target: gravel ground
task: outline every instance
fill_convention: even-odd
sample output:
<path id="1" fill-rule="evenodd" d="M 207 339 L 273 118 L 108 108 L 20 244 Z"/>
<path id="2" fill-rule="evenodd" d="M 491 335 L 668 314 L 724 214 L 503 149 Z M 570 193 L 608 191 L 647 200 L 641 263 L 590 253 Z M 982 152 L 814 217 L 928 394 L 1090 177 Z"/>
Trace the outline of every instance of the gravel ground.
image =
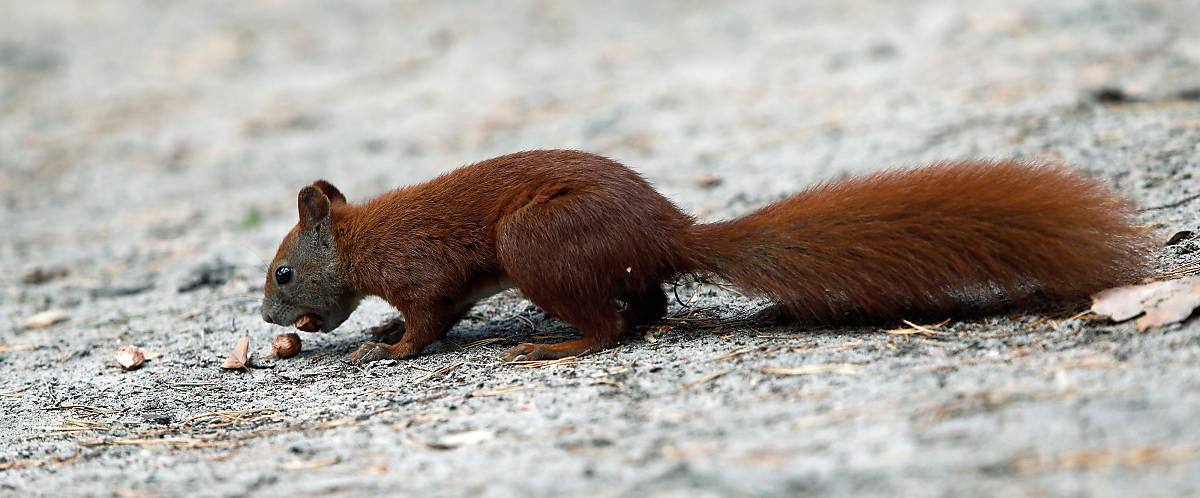
<path id="1" fill-rule="evenodd" d="M 357 201 L 493 155 L 532 148 L 577 148 L 610 156 L 636 168 L 683 208 L 709 221 L 736 216 L 819 179 L 950 158 L 1015 157 L 1068 162 L 1107 179 L 1137 202 L 1161 236 L 1199 228 L 1200 135 L 1200 8 L 1187 1 L 920 1 L 764 2 L 492 2 L 163 2 L 5 1 L 0 26 L 0 261 L 7 270 L 0 277 L 0 494 L 11 495 L 617 495 L 1197 495 L 1200 488 L 1200 320 L 1141 333 L 1067 310 L 947 323 L 936 336 L 886 334 L 883 327 L 810 329 L 750 327 L 741 321 L 764 303 L 713 287 L 682 282 L 667 330 L 630 333 L 619 348 L 572 362 L 526 368 L 503 366 L 495 355 L 521 340 L 572 333 L 514 293 L 492 297 L 424 357 L 349 368 L 337 361 L 368 337 L 361 331 L 393 315 L 386 303 L 371 300 L 332 334 L 303 334 L 304 352 L 288 361 L 265 358 L 266 344 L 281 330 L 259 319 L 263 266 L 295 219 L 295 191 L 322 176 Z M 1159 250 L 1164 270 L 1198 261 L 1200 242 L 1193 238 Z M 242 335 L 250 338 L 256 369 L 221 372 L 223 358 Z M 162 353 L 137 371 L 114 368 L 113 353 L 126 344 Z M 44 328 L 21 328 L 28 316 L 61 309 L 63 321 Z M 808 367 L 808 376 L 771 373 L 778 368 Z"/>

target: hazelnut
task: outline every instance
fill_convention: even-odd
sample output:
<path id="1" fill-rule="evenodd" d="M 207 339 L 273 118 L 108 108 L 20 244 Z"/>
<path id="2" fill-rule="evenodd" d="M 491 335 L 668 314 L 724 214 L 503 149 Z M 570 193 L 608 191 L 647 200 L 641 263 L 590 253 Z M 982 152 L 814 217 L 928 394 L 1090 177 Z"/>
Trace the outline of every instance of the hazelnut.
<path id="1" fill-rule="evenodd" d="M 316 315 L 312 314 L 306 314 L 299 317 L 295 323 L 295 327 L 300 330 L 308 332 L 318 332 L 323 325 L 323 321 Z"/>
<path id="2" fill-rule="evenodd" d="M 301 350 L 301 341 L 299 336 L 295 333 L 288 333 L 275 336 L 271 343 L 271 351 L 276 358 L 283 359 L 289 358 L 297 355 Z"/>

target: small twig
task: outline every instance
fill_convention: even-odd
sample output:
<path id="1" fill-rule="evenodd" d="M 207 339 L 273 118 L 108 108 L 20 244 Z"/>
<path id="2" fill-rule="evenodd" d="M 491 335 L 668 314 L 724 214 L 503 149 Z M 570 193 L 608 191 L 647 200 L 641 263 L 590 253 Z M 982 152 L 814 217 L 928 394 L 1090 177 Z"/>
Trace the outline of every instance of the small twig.
<path id="1" fill-rule="evenodd" d="M 732 372 L 732 369 L 723 371 L 708 375 L 694 381 L 685 384 L 681 386 L 681 390 L 686 390 L 697 385 L 709 382 L 728 373 Z"/>
<path id="2" fill-rule="evenodd" d="M 919 334 L 927 336 L 945 336 L 949 334 L 933 330 L 928 327 L 938 327 L 943 326 L 949 322 L 949 318 L 937 324 L 928 326 L 919 325 L 907 320 L 900 320 L 911 328 L 886 330 L 885 333 L 893 335 L 908 335 Z"/>
<path id="3" fill-rule="evenodd" d="M 857 372 L 857 366 L 852 364 L 842 363 L 835 363 L 831 364 L 821 364 L 807 365 L 799 367 L 765 367 L 755 368 L 759 372 L 778 375 L 806 375 L 830 373 L 841 374 L 852 374 Z"/>
<path id="4" fill-rule="evenodd" d="M 854 342 L 852 343 L 842 343 L 825 346 L 814 347 L 796 346 L 792 346 L 790 350 L 794 352 L 799 351 L 815 352 L 818 351 L 841 351 L 855 349 L 864 345 L 866 342 Z"/>
<path id="5" fill-rule="evenodd" d="M 690 308 L 690 304 L 697 298 L 702 288 L 704 282 L 702 276 L 695 274 L 690 274 L 691 278 L 696 284 L 696 291 L 686 304 L 681 300 L 678 294 L 678 289 L 681 285 L 678 280 L 672 283 L 672 292 L 677 303 L 685 309 Z"/>
<path id="6" fill-rule="evenodd" d="M 458 346 L 452 349 L 447 350 L 447 352 L 452 352 L 464 350 L 477 346 L 489 344 L 501 341 L 505 338 L 494 337 L 492 338 L 486 338 L 474 341 L 470 343 L 464 345 Z"/>
<path id="7" fill-rule="evenodd" d="M 65 410 L 85 410 L 97 413 L 111 414 L 120 413 L 124 410 L 118 410 L 95 407 L 83 405 L 59 405 L 57 406 L 49 406 L 41 407 L 41 409 L 46 411 Z"/>
<path id="8" fill-rule="evenodd" d="M 522 314 L 519 314 L 514 317 L 524 322 L 531 330 L 535 330 L 536 328 L 532 320 L 526 317 Z"/>
<path id="9" fill-rule="evenodd" d="M 513 366 L 513 368 L 543 368 L 556 365 L 565 364 L 596 363 L 594 361 L 586 360 L 580 360 L 575 356 L 569 356 L 554 360 L 528 360 L 508 362 L 507 364 Z"/>
<path id="10" fill-rule="evenodd" d="M 460 366 L 464 363 L 460 361 L 426 374 L 414 381 L 414 385 L 428 379 L 434 376 L 442 375 Z"/>
<path id="11" fill-rule="evenodd" d="M 0 392 L 0 396 L 13 397 L 21 397 L 20 393 L 30 389 L 33 385 L 29 385 L 22 387 L 13 389 L 8 391 Z"/>
<path id="12" fill-rule="evenodd" d="M 1082 311 L 1063 320 L 1066 321 L 1078 319 L 1086 315 L 1093 313 L 1091 309 L 1086 309 Z"/>
<path id="13" fill-rule="evenodd" d="M 739 296 L 746 297 L 743 293 L 725 284 L 720 283 L 716 282 L 707 282 L 710 284 L 727 291 L 735 294 Z"/>
<path id="14" fill-rule="evenodd" d="M 54 462 L 66 464 L 78 459 L 78 456 L 65 459 L 52 457 L 36 459 L 24 460 L 9 462 L 0 462 L 0 471 L 31 466 L 38 466 L 50 462 Z"/>
<path id="15" fill-rule="evenodd" d="M 398 393 L 402 391 L 395 389 L 377 389 L 361 393 L 356 394 L 353 396 L 363 396 L 380 393 Z"/>
<path id="16" fill-rule="evenodd" d="M 78 442 L 83 446 L 116 445 L 144 446 L 161 445 L 185 445 L 191 447 L 215 447 L 220 443 L 202 438 L 189 437 L 187 438 L 170 438 L 144 439 L 128 438 L 113 440 L 106 440 L 100 439 Z"/>
<path id="17" fill-rule="evenodd" d="M 671 321 L 688 322 L 715 322 L 719 319 L 711 318 L 694 318 L 672 317 L 664 317 L 663 320 Z M 714 323 L 713 326 L 719 325 L 719 323 Z M 704 308 L 707 309 L 713 309 L 711 308 Z"/>
<path id="18" fill-rule="evenodd" d="M 359 365 L 355 364 L 349 364 L 349 366 L 356 369 L 361 373 L 367 376 L 374 377 L 378 377 L 378 375 L 368 371 L 363 368 Z"/>
<path id="19" fill-rule="evenodd" d="M 522 390 L 542 387 L 537 384 L 523 385 L 506 386 L 488 389 L 480 389 L 475 391 L 470 394 L 471 397 L 481 397 L 498 396 Z"/>
<path id="20" fill-rule="evenodd" d="M 272 409 L 251 409 L 253 410 L 237 411 L 211 412 L 193 417 L 184 421 L 182 425 L 187 425 L 196 420 L 214 417 L 220 417 L 229 420 L 237 420 L 247 416 L 263 413 L 278 413 L 278 410 Z"/>
<path id="21" fill-rule="evenodd" d="M 1193 273 L 1200 272 L 1200 261 L 1192 262 L 1158 274 L 1158 278 L 1171 279 L 1187 275 Z"/>
<path id="22" fill-rule="evenodd" d="M 53 433 L 55 435 L 80 433 L 95 430 L 100 430 L 107 429 L 107 426 L 98 426 L 76 427 L 67 426 L 63 427 L 55 426 L 36 426 L 31 429 L 44 431 Z"/>
<path id="23" fill-rule="evenodd" d="M 743 354 L 749 351 L 745 350 L 751 346 L 744 345 L 736 348 L 726 353 L 712 359 L 712 361 L 718 361 L 732 358 Z"/>
<path id="24" fill-rule="evenodd" d="M 684 306 L 686 308 L 691 308 L 692 305 L 696 300 L 699 296 L 703 288 L 703 281 L 698 281 L 695 291 Z"/>
<path id="25" fill-rule="evenodd" d="M 336 464 L 341 461 L 340 457 L 335 455 L 327 458 L 316 458 L 305 461 L 298 460 L 275 466 L 276 470 L 290 471 L 299 470 L 304 470 L 324 467 Z"/>
<path id="26" fill-rule="evenodd" d="M 1144 208 L 1139 210 L 1139 212 L 1144 212 L 1177 207 L 1197 199 L 1200 199 L 1200 194 L 1195 194 L 1173 202 L 1162 205 Z"/>
<path id="27" fill-rule="evenodd" d="M 7 345 L 0 345 L 0 353 L 10 352 L 31 349 L 41 346 L 37 344 L 20 344 L 11 346 Z"/>
<path id="28" fill-rule="evenodd" d="M 622 382 L 613 379 L 605 378 L 598 378 L 593 380 L 593 385 L 609 385 L 619 390 L 623 390 L 624 386 Z"/>

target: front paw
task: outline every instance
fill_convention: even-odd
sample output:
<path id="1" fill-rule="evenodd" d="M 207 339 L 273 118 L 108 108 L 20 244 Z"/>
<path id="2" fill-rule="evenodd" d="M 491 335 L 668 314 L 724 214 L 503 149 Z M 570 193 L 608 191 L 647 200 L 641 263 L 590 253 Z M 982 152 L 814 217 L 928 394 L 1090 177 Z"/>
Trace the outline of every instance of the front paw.
<path id="1" fill-rule="evenodd" d="M 346 361 L 352 364 L 357 365 L 385 359 L 392 359 L 398 357 L 388 347 L 387 345 L 370 342 L 365 342 L 360 348 L 346 357 Z"/>

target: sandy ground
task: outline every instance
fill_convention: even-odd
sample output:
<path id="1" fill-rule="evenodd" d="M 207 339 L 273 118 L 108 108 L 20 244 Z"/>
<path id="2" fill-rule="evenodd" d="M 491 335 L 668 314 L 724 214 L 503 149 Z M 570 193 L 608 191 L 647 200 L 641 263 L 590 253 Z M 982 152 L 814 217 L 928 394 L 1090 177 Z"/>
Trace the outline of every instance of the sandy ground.
<path id="1" fill-rule="evenodd" d="M 337 361 L 366 338 L 363 330 L 393 315 L 385 303 L 370 300 L 335 334 L 303 334 L 304 353 L 286 361 L 263 357 L 276 328 L 258 318 L 263 266 L 294 219 L 297 188 L 324 176 L 357 201 L 493 155 L 532 148 L 576 148 L 608 155 L 637 168 L 683 208 L 709 221 L 735 216 L 819 179 L 947 158 L 1012 157 L 1064 161 L 1106 178 L 1136 201 L 1161 235 L 1200 228 L 1200 170 L 1200 8 L 1188 1 L 956 1 L 729 2 L 493 2 L 171 2 L 3 1 L 0 27 L 0 346 L 0 495 L 22 495 L 598 495 L 1185 495 L 1200 494 L 1200 320 L 1145 332 L 1066 311 L 948 323 L 932 336 L 887 334 L 884 327 L 808 329 L 749 327 L 740 322 L 763 302 L 684 282 L 666 333 L 631 332 L 618 349 L 562 364 L 521 368 L 502 365 L 494 355 L 518 341 L 571 334 L 515 293 L 489 299 L 426 356 L 350 369 Z M 245 373 L 222 372 L 218 366 L 240 336 L 250 337 L 257 367 Z M 125 373 L 111 364 L 122 344 L 162 353 L 139 370 Z M 1200 245 L 1194 238 L 1159 250 L 1165 270 L 1198 261 Z M 63 310 L 65 322 L 23 330 L 23 320 L 45 310 Z M 807 375 L 780 375 L 778 368 L 809 367 Z"/>

